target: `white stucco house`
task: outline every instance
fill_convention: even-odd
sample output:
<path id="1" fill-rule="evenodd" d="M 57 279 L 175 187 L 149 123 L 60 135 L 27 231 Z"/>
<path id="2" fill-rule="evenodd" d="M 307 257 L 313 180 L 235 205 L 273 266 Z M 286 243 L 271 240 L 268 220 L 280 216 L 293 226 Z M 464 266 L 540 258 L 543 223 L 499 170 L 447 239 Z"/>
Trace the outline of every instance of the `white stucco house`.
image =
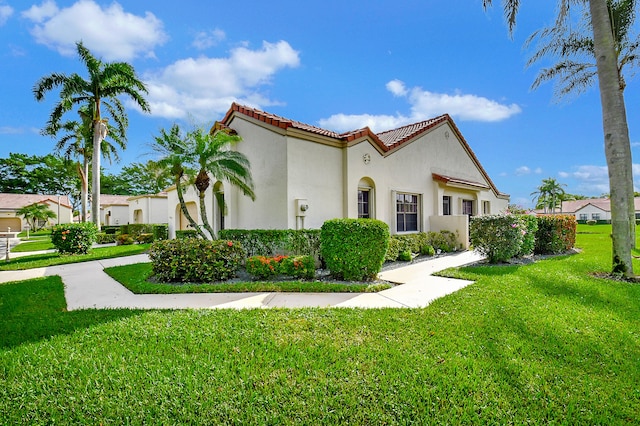
<path id="1" fill-rule="evenodd" d="M 27 222 L 24 217 L 16 214 L 16 212 L 23 207 L 38 203 L 45 203 L 56 215 L 56 219 L 49 219 L 44 226 L 51 226 L 64 223 L 69 223 L 73 222 L 72 206 L 67 196 L 28 194 L 22 194 L 2 193 L 0 196 L 0 232 L 7 232 L 9 228 L 14 232 L 20 232 L 26 229 Z"/>
<path id="2" fill-rule="evenodd" d="M 128 206 L 128 223 L 135 224 L 153 224 L 168 223 L 168 199 L 166 191 L 156 194 L 135 196 L 127 198 Z"/>
<path id="3" fill-rule="evenodd" d="M 112 226 L 128 224 L 129 222 L 129 205 L 128 198 L 131 196 L 123 195 L 116 195 L 100 194 L 100 219 L 102 224 L 106 226 Z"/>
<path id="4" fill-rule="evenodd" d="M 468 217 L 472 215 L 495 214 L 507 210 L 509 196 L 498 190 L 451 118 L 445 115 L 380 133 L 374 133 L 368 127 L 344 133 L 337 133 L 234 103 L 221 121 L 215 123 L 211 131 L 227 130 L 240 136 L 243 140 L 232 148 L 246 155 L 250 162 L 257 200 L 253 201 L 227 182 L 213 182 L 209 190 L 223 193 L 227 209 L 224 213 L 218 206 L 212 193 L 207 194 L 207 214 L 215 230 L 227 228 L 252 229 L 285 229 L 318 228 L 328 219 L 365 217 L 378 219 L 387 223 L 392 234 L 447 230 L 458 231 L 461 243 L 466 246 L 468 239 Z M 187 229 L 187 222 L 181 213 L 175 187 L 168 190 L 168 218 L 170 236 L 175 235 L 175 230 Z M 200 221 L 196 193 L 191 187 L 185 194 L 190 213 Z"/>

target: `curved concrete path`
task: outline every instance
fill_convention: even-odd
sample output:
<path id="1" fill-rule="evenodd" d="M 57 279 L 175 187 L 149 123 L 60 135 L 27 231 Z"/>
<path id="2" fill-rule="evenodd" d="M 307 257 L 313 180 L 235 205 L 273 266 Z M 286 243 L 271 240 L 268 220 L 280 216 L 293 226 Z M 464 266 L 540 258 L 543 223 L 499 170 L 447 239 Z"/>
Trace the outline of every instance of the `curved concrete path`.
<path id="1" fill-rule="evenodd" d="M 145 262 L 149 261 L 147 254 L 20 271 L 0 271 L 0 282 L 8 282 L 55 275 L 61 276 L 65 286 L 65 294 L 68 310 L 118 308 L 151 309 L 228 308 L 236 309 L 281 307 L 286 308 L 313 307 L 388 308 L 418 308 L 427 306 L 431 301 L 456 291 L 472 283 L 468 281 L 436 277 L 430 274 L 451 267 L 460 266 L 478 261 L 483 258 L 479 254 L 467 251 L 413 264 L 379 273 L 381 279 L 400 284 L 390 289 L 375 293 L 278 293 L 274 292 L 256 293 L 212 293 L 157 295 L 136 295 L 103 272 L 104 268 L 113 266 Z"/>

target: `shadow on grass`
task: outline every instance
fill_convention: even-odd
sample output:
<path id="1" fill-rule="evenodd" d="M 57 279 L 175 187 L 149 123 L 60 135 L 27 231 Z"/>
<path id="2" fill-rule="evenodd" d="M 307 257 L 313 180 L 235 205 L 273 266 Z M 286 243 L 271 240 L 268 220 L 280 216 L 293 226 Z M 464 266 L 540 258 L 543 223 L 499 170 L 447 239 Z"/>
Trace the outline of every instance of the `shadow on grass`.
<path id="1" fill-rule="evenodd" d="M 26 343 L 37 342 L 57 335 L 70 334 L 77 330 L 108 322 L 138 315 L 144 311 L 126 310 L 91 310 L 67 312 L 64 294 L 64 288 L 61 278 L 57 276 L 52 276 L 24 281 L 0 284 L 0 341 L 0 349 L 8 349 Z"/>

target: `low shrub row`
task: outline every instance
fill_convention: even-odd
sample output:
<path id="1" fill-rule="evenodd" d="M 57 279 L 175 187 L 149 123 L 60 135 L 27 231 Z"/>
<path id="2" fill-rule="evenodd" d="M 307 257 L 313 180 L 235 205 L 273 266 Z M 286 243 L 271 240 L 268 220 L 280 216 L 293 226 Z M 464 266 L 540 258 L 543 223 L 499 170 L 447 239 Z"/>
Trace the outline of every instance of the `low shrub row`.
<path id="1" fill-rule="evenodd" d="M 320 256 L 320 230 L 315 229 L 291 230 L 255 230 L 227 229 L 219 231 L 219 238 L 228 240 L 239 241 L 245 250 L 248 256 L 305 255 L 312 256 L 315 260 L 319 260 Z"/>
<path id="2" fill-rule="evenodd" d="M 161 282 L 210 282 L 223 281 L 235 277 L 237 271 L 245 258 L 245 253 L 240 243 L 227 240 L 208 240 L 188 238 L 184 239 L 164 240 L 156 241 L 152 244 L 149 252 L 153 273 L 156 279 Z"/>
<path id="3" fill-rule="evenodd" d="M 402 257 L 406 258 L 406 253 L 418 253 L 426 255 L 431 255 L 442 252 L 446 253 L 454 251 L 458 249 L 457 235 L 452 232 L 447 230 L 439 232 L 422 232 L 414 234 L 402 235 L 393 235 L 390 237 L 389 246 L 385 256 L 385 261 L 403 260 L 399 258 Z"/>
<path id="4" fill-rule="evenodd" d="M 290 277 L 304 279 L 312 279 L 315 275 L 315 261 L 313 257 L 308 255 L 296 256 L 289 256 L 279 255 L 274 257 L 260 256 L 252 256 L 246 259 L 246 271 L 256 279 L 270 279 L 280 275 Z"/>
<path id="5" fill-rule="evenodd" d="M 471 217 L 470 226 L 470 239 L 473 247 L 488 258 L 490 263 L 504 262 L 512 258 L 525 256 L 533 254 L 557 254 L 565 252 L 574 247 L 577 224 L 574 216 L 568 215 L 543 215 L 539 216 L 507 214 Z"/>

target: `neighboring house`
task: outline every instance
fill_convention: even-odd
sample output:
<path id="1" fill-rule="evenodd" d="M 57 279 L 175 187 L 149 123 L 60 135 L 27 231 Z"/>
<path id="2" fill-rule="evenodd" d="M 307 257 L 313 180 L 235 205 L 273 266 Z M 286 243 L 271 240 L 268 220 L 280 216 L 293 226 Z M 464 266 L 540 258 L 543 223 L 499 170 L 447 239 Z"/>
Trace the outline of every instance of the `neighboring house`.
<path id="1" fill-rule="evenodd" d="M 166 192 L 161 192 L 161 193 L 150 195 L 143 195 L 130 197 L 127 199 L 129 207 L 128 215 L 128 222 L 138 224 L 153 224 L 168 223 L 168 201 Z"/>
<path id="2" fill-rule="evenodd" d="M 326 220 L 334 218 L 375 218 L 388 223 L 392 234 L 447 230 L 458 232 L 461 244 L 468 245 L 468 217 L 472 215 L 496 214 L 507 209 L 510 197 L 498 190 L 450 117 L 446 115 L 377 134 L 366 128 L 340 134 L 234 103 L 221 121 L 215 124 L 211 131 L 224 129 L 238 134 L 243 140 L 232 148 L 246 155 L 250 162 L 257 200 L 253 201 L 227 182 L 212 182 L 207 198 L 207 215 L 216 231 L 225 228 L 256 229 L 285 229 L 320 228 Z M 187 222 L 180 210 L 175 188 L 169 188 L 168 193 L 170 235 L 175 235 L 175 229 L 187 229 Z M 199 216 L 196 192 L 190 187 L 185 193 L 188 209 L 194 218 Z M 213 191 L 223 193 L 227 209 L 223 213 L 212 195 Z"/>
<path id="3" fill-rule="evenodd" d="M 112 195 L 100 194 L 100 220 L 103 225 L 108 226 L 123 225 L 129 223 L 129 204 L 128 199 L 131 197 L 127 195 Z"/>
<path id="4" fill-rule="evenodd" d="M 587 199 L 581 200 L 563 201 L 561 209 L 556 209 L 555 214 L 565 214 L 574 215 L 578 221 L 583 222 L 592 220 L 611 222 L 611 214 L 610 199 L 606 198 L 601 198 L 599 199 Z M 640 219 L 640 197 L 634 199 L 635 205 L 636 219 Z"/>
<path id="5" fill-rule="evenodd" d="M 52 226 L 61 223 L 71 223 L 73 220 L 72 211 L 72 207 L 67 196 L 47 195 L 23 194 L 2 193 L 0 196 L 0 232 L 7 232 L 9 227 L 12 232 L 19 232 L 26 229 L 27 221 L 21 216 L 16 216 L 16 211 L 24 207 L 37 203 L 44 203 L 48 205 L 50 210 L 56 214 L 56 218 L 48 220 L 44 226 Z"/>

